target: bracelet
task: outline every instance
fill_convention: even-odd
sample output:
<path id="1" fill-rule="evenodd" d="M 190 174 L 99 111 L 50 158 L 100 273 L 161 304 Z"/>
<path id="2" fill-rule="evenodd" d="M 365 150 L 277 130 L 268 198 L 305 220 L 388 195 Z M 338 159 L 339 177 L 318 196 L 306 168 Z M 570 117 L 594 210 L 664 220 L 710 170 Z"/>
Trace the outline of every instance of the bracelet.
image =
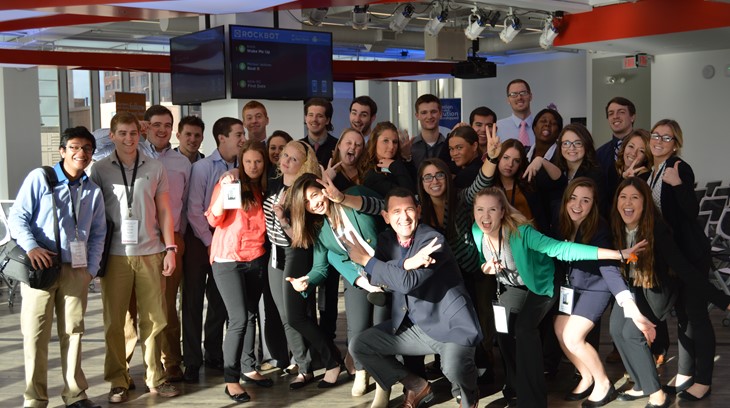
<path id="1" fill-rule="evenodd" d="M 333 197 L 332 200 L 334 203 L 338 204 L 342 203 L 345 199 L 345 195 L 346 194 L 342 193 L 342 197 L 339 201 L 337 200 Z"/>
<path id="2" fill-rule="evenodd" d="M 496 158 L 491 158 L 487 156 L 488 161 L 493 164 L 497 165 L 499 161 L 499 156 L 495 157 Z"/>
<path id="3" fill-rule="evenodd" d="M 625 263 L 625 259 L 623 255 L 622 250 L 618 250 L 618 251 L 620 258 L 622 264 Z"/>

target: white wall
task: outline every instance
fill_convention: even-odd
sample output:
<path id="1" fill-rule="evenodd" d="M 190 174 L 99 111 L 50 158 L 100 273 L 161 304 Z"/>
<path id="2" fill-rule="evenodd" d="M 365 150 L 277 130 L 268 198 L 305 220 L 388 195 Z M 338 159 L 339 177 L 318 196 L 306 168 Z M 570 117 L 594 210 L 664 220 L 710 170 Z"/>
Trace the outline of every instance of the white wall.
<path id="1" fill-rule="evenodd" d="M 468 116 L 474 108 L 484 105 L 495 111 L 499 118 L 511 115 L 511 110 L 508 104 L 506 94 L 506 86 L 512 79 L 521 78 L 529 82 L 533 95 L 533 99 L 531 104 L 532 112 L 536 113 L 551 103 L 555 103 L 566 124 L 570 122 L 570 117 L 584 117 L 588 116 L 586 66 L 587 57 L 583 52 L 574 54 L 567 54 L 562 58 L 541 62 L 510 65 L 498 65 L 496 78 L 468 80 L 455 80 L 462 83 L 454 88 L 461 88 L 462 108 L 462 117 L 468 120 Z"/>
<path id="2" fill-rule="evenodd" d="M 682 157 L 692 166 L 699 185 L 703 185 L 706 181 L 720 179 L 727 185 L 730 181 L 730 167 L 727 160 L 730 155 L 730 132 L 727 120 L 730 113 L 730 77 L 725 75 L 725 68 L 730 62 L 730 50 L 721 50 L 656 56 L 652 65 L 651 92 L 651 118 L 652 124 L 663 118 L 672 118 L 678 121 L 683 130 L 684 142 Z M 712 79 L 703 79 L 702 70 L 705 65 L 713 65 L 717 72 Z"/>

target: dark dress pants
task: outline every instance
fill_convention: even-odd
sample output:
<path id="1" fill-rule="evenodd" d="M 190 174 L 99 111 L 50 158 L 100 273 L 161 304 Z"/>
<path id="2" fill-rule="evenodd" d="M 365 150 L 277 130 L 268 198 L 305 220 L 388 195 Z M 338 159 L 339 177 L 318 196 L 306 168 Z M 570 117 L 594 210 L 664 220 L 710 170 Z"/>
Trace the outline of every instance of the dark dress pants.
<path id="1" fill-rule="evenodd" d="M 683 375 L 692 376 L 695 383 L 706 385 L 711 385 L 714 366 L 715 347 L 716 343 L 715 335 L 706 304 L 705 296 L 683 285 L 678 285 L 679 294 L 675 307 L 678 323 L 678 373 Z"/>
<path id="2" fill-rule="evenodd" d="M 204 356 L 207 361 L 218 363 L 223 361 L 222 345 L 223 341 L 223 328 L 227 319 L 226 310 L 212 274 L 207 248 L 193 233 L 189 225 L 184 237 L 186 248 L 184 256 L 182 291 L 182 306 L 183 360 L 186 367 L 201 367 Z M 204 326 L 203 319 L 204 301 L 207 296 L 208 304 Z M 201 350 L 201 341 L 205 350 L 205 357 Z M 203 342 L 203 331 L 205 334 Z"/>
<path id="3" fill-rule="evenodd" d="M 255 370 L 255 361 L 254 348 L 256 332 L 256 323 L 258 315 L 258 303 L 262 293 L 266 256 L 264 255 L 250 262 L 214 262 L 212 266 L 213 274 L 228 314 L 229 322 L 223 345 L 224 369 L 224 378 L 226 383 L 236 383 L 240 381 L 241 373 L 247 373 Z"/>
<path id="4" fill-rule="evenodd" d="M 496 333 L 505 368 L 505 387 L 503 391 L 506 398 L 517 397 L 518 406 L 535 407 L 547 407 L 547 388 L 545 382 L 541 339 L 539 329 L 539 325 L 553 305 L 556 299 L 555 292 L 553 297 L 538 295 L 524 288 L 520 288 L 507 286 L 505 291 L 500 296 L 500 303 L 509 309 L 509 333 Z"/>
<path id="5" fill-rule="evenodd" d="M 348 281 L 343 279 L 344 288 L 345 308 L 347 323 L 347 335 L 348 343 L 359 334 L 368 328 L 383 322 L 390 317 L 390 308 L 386 306 L 373 306 L 367 299 L 368 292 L 360 288 L 352 286 Z M 362 364 L 355 359 L 354 362 L 356 370 L 364 370 Z"/>

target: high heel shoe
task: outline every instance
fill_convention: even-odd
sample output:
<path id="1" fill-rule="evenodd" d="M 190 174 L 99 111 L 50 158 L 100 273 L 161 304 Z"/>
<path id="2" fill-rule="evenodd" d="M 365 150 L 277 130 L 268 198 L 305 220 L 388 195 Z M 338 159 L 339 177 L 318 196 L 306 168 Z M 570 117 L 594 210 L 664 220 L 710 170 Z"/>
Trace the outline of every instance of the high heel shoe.
<path id="1" fill-rule="evenodd" d="M 364 370 L 357 370 L 355 373 L 355 377 L 351 391 L 351 395 L 355 397 L 363 396 L 367 391 L 369 383 L 369 379 L 370 375 Z"/>
<path id="2" fill-rule="evenodd" d="M 573 393 L 571 392 L 567 394 L 564 398 L 564 400 L 569 401 L 577 401 L 582 400 L 586 398 L 590 395 L 594 388 L 595 383 L 592 383 L 587 389 L 582 392 L 578 393 Z"/>
<path id="3" fill-rule="evenodd" d="M 601 407 L 606 405 L 615 399 L 617 395 L 617 393 L 613 385 L 611 385 L 605 396 L 600 400 L 594 401 L 587 399 L 583 401 L 582 406 L 584 408 L 594 408 Z"/>
<path id="4" fill-rule="evenodd" d="M 662 386 L 662 390 L 666 393 L 674 395 L 683 391 L 684 391 L 694 384 L 694 380 L 693 379 L 689 379 L 681 384 L 673 386 L 667 385 Z"/>
<path id="5" fill-rule="evenodd" d="M 251 400 L 251 398 L 248 393 L 244 391 L 243 393 L 235 394 L 231 394 L 228 390 L 227 386 L 224 386 L 224 393 L 232 400 L 238 403 L 242 403 L 247 402 Z"/>
<path id="6" fill-rule="evenodd" d="M 690 401 L 694 402 L 703 400 L 711 394 L 711 388 L 708 388 L 704 395 L 700 396 L 702 397 L 697 397 L 691 394 L 686 390 L 682 391 L 677 394 L 677 397 L 686 401 Z"/>
<path id="7" fill-rule="evenodd" d="M 253 379 L 242 373 L 241 378 L 244 383 L 251 383 L 255 384 L 260 387 L 269 388 L 273 386 L 273 380 L 269 378 L 257 379 Z"/>
<path id="8" fill-rule="evenodd" d="M 329 382 L 323 379 L 321 380 L 320 380 L 317 386 L 317 387 L 321 389 L 332 388 L 338 385 L 336 380 L 333 382 Z M 339 375 L 342 371 L 342 366 L 338 366 L 331 369 L 330 370 L 337 368 L 338 370 L 337 378 Z"/>
<path id="9" fill-rule="evenodd" d="M 313 381 L 314 377 L 313 374 L 305 374 L 302 373 L 298 374 L 294 381 L 290 382 L 289 387 L 290 390 L 297 390 L 302 388 Z M 297 381 L 301 379 L 303 380 L 299 381 Z"/>

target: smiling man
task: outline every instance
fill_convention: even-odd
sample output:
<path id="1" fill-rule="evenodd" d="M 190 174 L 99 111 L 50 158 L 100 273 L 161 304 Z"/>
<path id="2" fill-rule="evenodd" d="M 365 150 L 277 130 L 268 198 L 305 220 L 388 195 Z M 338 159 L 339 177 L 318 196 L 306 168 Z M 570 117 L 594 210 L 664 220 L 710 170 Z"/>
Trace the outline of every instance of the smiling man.
<path id="1" fill-rule="evenodd" d="M 331 122 L 333 111 L 333 106 L 328 100 L 321 98 L 311 98 L 304 104 L 304 119 L 307 130 L 307 135 L 300 140 L 307 143 L 314 148 L 318 162 L 322 166 L 327 167 L 329 161 L 332 157 L 332 153 L 337 143 L 337 139 L 327 132 L 334 130 Z"/>
<path id="2" fill-rule="evenodd" d="M 253 100 L 245 104 L 242 110 L 242 114 L 244 126 L 248 134 L 247 140 L 252 140 L 265 142 L 267 137 L 267 132 L 266 128 L 269 123 L 269 120 L 265 106 L 260 102 Z"/>
<path id="3" fill-rule="evenodd" d="M 143 154 L 138 149 L 140 138 L 140 124 L 135 116 L 126 112 L 120 112 L 111 119 L 110 137 L 115 146 L 113 153 L 93 165 L 91 179 L 100 186 L 103 193 L 107 218 L 115 222 L 110 246 L 106 274 L 101 280 L 106 349 L 104 379 L 112 384 L 107 400 L 111 403 L 122 403 L 129 399 L 130 376 L 127 367 L 124 330 L 125 318 L 133 290 L 136 296 L 137 308 L 139 312 L 140 340 L 146 347 L 143 357 L 146 369 L 145 381 L 150 393 L 165 397 L 171 397 L 181 394 L 176 387 L 167 382 L 159 360 L 159 343 L 156 339 L 166 326 L 165 308 L 162 293 L 163 277 L 171 276 L 175 270 L 177 246 L 175 242 L 173 217 L 170 205 L 168 180 L 167 173 L 162 163 Z"/>
<path id="4" fill-rule="evenodd" d="M 205 157 L 203 153 L 199 151 L 204 137 L 204 132 L 205 126 L 203 120 L 196 116 L 188 116 L 181 118 L 178 124 L 177 138 L 179 142 L 179 146 L 175 150 L 187 157 L 191 164 Z"/>
<path id="5" fill-rule="evenodd" d="M 381 287 L 393 293 L 390 319 L 363 332 L 350 341 L 349 351 L 375 379 L 379 387 L 376 398 L 388 392 L 395 382 L 403 383 L 405 395 L 404 406 L 417 407 L 434 399 L 429 381 L 409 371 L 394 355 L 413 356 L 440 354 L 443 373 L 452 384 L 452 393 L 460 402 L 460 407 L 476 407 L 478 402 L 477 373 L 474 361 L 475 347 L 482 337 L 477 316 L 458 269 L 458 265 L 443 236 L 427 225 L 419 225 L 420 209 L 413 194 L 407 189 L 396 187 L 389 192 L 385 199 L 386 210 L 381 214 L 392 229 L 380 234 L 374 257 L 369 256 L 356 240 L 351 240 L 350 258 L 363 267 L 371 284 Z"/>
<path id="6" fill-rule="evenodd" d="M 532 98 L 530 85 L 524 79 L 513 79 L 507 86 L 506 93 L 507 101 L 510 106 L 512 111 L 512 115 L 506 118 L 500 119 L 497 123 L 499 134 L 501 140 L 516 139 L 520 141 L 525 147 L 527 151 L 535 142 L 535 136 L 532 129 L 533 117 L 530 106 Z"/>
<path id="7" fill-rule="evenodd" d="M 22 301 L 20 317 L 25 364 L 26 382 L 24 394 L 24 406 L 48 406 L 47 382 L 48 368 L 48 349 L 52 331 L 54 307 L 57 321 L 63 382 L 65 386 L 61 396 L 65 405 L 71 408 L 94 408 L 100 406 L 87 399 L 88 384 L 81 368 L 81 342 L 89 283 L 97 274 L 104 245 L 106 226 L 104 215 L 104 202 L 100 188 L 86 176 L 84 170 L 91 162 L 95 146 L 95 138 L 85 127 L 68 128 L 62 133 L 59 150 L 62 160 L 53 167 L 55 181 L 50 189 L 43 170 L 37 169 L 30 173 L 21 187 L 9 215 L 9 227 L 12 236 L 26 252 L 34 267 L 50 266 L 57 247 L 61 248 L 61 272 L 56 282 L 48 289 L 35 289 L 25 284 L 21 285 Z M 53 203 L 55 199 L 60 242 L 55 242 Z"/>
<path id="8" fill-rule="evenodd" d="M 415 103 L 415 117 L 419 121 L 421 132 L 413 139 L 411 147 L 412 161 L 417 166 L 424 160 L 428 158 L 442 158 L 447 164 L 450 160 L 445 136 L 440 133 L 439 128 L 439 122 L 442 116 L 442 108 L 440 99 L 434 95 L 430 94 L 425 94 L 418 97 Z"/>
<path id="9" fill-rule="evenodd" d="M 367 145 L 370 136 L 372 123 L 375 122 L 377 113 L 377 105 L 373 99 L 368 96 L 359 96 L 352 101 L 350 107 L 350 114 L 349 118 L 351 127 L 361 132 Z"/>

